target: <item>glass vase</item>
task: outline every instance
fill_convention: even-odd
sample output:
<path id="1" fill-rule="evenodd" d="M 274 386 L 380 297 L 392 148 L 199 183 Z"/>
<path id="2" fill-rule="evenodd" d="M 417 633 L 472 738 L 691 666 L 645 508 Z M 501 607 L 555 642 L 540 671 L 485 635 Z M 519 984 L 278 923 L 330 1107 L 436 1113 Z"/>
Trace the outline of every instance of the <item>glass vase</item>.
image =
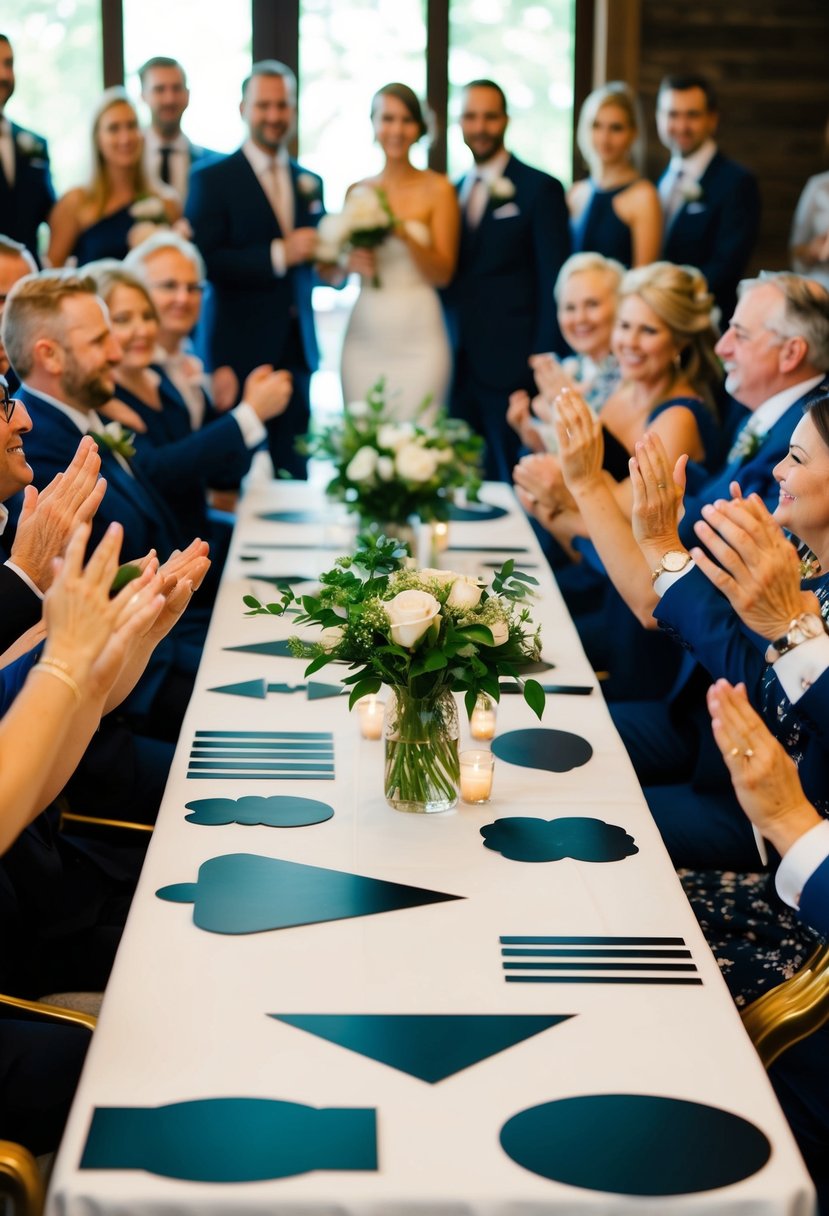
<path id="1" fill-rule="evenodd" d="M 450 690 L 443 689 L 433 696 L 422 698 L 411 697 L 406 689 L 392 688 L 386 710 L 384 787 L 387 803 L 397 810 L 419 813 L 443 812 L 452 808 L 458 803 L 459 771 L 458 746 L 459 727 L 456 703 Z"/>

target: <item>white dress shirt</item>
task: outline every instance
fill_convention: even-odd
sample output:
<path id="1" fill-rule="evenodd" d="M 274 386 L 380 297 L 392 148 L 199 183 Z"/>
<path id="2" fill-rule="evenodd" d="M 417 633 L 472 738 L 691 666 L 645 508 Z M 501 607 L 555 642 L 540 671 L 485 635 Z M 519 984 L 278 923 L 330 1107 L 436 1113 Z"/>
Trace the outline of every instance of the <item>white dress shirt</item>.
<path id="1" fill-rule="evenodd" d="M 161 153 L 162 147 L 170 147 L 173 151 L 170 157 L 170 186 L 176 191 L 183 206 L 187 195 L 191 161 L 190 154 L 190 142 L 181 131 L 174 139 L 164 139 L 151 127 L 144 131 L 144 148 L 143 159 L 145 171 L 152 185 L 158 188 L 163 187 L 160 175 Z"/>
<path id="2" fill-rule="evenodd" d="M 674 201 L 673 197 L 678 180 L 681 174 L 683 190 L 693 183 L 698 184 L 717 152 L 717 146 L 713 139 L 707 139 L 696 151 L 686 157 L 676 154 L 672 157 L 668 167 L 659 184 L 659 192 L 664 210 L 668 213 Z M 673 215 L 684 200 L 680 192 L 679 206 L 674 209 Z"/>
<path id="3" fill-rule="evenodd" d="M 288 153 L 281 147 L 275 157 L 264 151 L 251 140 L 246 140 L 242 147 L 242 152 L 250 163 L 263 190 L 274 210 L 284 235 L 288 235 L 293 230 L 294 218 L 294 199 Z M 275 276 L 284 277 L 287 272 L 284 240 L 277 238 L 271 242 L 271 260 Z M 274 172 L 276 177 L 277 203 L 271 176 Z"/>
<path id="4" fill-rule="evenodd" d="M 471 226 L 476 227 L 483 215 L 490 197 L 492 183 L 503 176 L 511 155 L 506 149 L 502 149 L 488 161 L 473 165 L 464 177 L 459 193 L 459 204 Z M 472 199 L 473 191 L 477 196 Z"/>

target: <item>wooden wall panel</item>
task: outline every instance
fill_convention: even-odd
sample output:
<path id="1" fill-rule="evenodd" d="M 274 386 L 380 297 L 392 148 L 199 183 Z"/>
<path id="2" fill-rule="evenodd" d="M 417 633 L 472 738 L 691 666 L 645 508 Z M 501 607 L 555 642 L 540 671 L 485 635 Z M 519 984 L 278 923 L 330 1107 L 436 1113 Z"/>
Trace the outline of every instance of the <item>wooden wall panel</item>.
<path id="1" fill-rule="evenodd" d="M 723 152 L 751 168 L 759 179 L 763 201 L 763 224 L 752 269 L 786 267 L 789 225 L 798 196 L 806 178 L 829 167 L 829 158 L 823 148 L 823 134 L 829 111 L 829 70 L 826 63 L 829 44 L 829 2 L 823 0 L 695 0 L 692 4 L 666 0 L 641 0 L 641 30 L 639 87 L 648 121 L 648 171 L 655 178 L 662 170 L 668 157 L 658 140 L 652 115 L 659 81 L 666 72 L 701 71 L 710 77 L 720 93 L 721 119 L 719 141 Z"/>

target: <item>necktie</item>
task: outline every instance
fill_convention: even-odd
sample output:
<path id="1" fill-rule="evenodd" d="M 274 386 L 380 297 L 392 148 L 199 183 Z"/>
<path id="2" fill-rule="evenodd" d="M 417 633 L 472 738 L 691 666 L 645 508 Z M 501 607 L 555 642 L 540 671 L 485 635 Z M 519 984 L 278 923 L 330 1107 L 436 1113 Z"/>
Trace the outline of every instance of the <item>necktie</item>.
<path id="1" fill-rule="evenodd" d="M 673 220 L 685 201 L 684 194 L 685 184 L 689 176 L 680 168 L 677 171 L 665 203 L 665 224 L 666 228 Z"/>
<path id="2" fill-rule="evenodd" d="M 161 181 L 166 184 L 171 184 L 171 157 L 175 150 L 172 146 L 164 146 L 159 149 L 160 161 L 159 177 Z"/>
<path id="3" fill-rule="evenodd" d="M 485 180 L 482 176 L 476 175 L 467 199 L 466 210 L 466 218 L 468 226 L 473 229 L 477 228 L 485 212 L 488 200 L 488 192 Z"/>
<path id="4" fill-rule="evenodd" d="M 266 194 L 269 200 L 282 232 L 283 236 L 288 236 L 293 229 L 293 211 L 292 200 L 288 194 L 289 186 L 286 182 L 287 173 L 275 158 L 270 162 L 262 176 L 261 180 Z"/>

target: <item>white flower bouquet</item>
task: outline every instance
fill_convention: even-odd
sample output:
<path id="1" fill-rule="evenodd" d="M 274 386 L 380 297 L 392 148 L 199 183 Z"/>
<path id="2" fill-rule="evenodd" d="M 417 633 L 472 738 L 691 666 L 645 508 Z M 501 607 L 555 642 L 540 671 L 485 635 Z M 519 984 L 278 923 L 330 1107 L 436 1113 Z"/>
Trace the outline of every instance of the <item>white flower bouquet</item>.
<path id="1" fill-rule="evenodd" d="M 394 421 L 385 401 L 385 387 L 382 379 L 371 389 L 366 401 L 348 404 L 341 420 L 304 438 L 301 447 L 304 454 L 333 462 L 336 472 L 327 487 L 328 496 L 343 503 L 366 520 L 403 525 L 414 515 L 423 521 L 446 520 L 456 491 L 463 490 L 473 502 L 480 488 L 483 441 L 463 422 L 440 413 L 431 425 Z M 421 409 L 428 408 L 428 398 Z"/>
<path id="2" fill-rule="evenodd" d="M 357 185 L 348 192 L 342 212 L 328 214 L 322 218 L 318 227 L 317 260 L 324 263 L 338 264 L 351 249 L 358 248 L 374 249 L 384 242 L 397 223 L 384 190 L 365 185 Z M 375 287 L 381 286 L 376 274 L 372 282 Z"/>

